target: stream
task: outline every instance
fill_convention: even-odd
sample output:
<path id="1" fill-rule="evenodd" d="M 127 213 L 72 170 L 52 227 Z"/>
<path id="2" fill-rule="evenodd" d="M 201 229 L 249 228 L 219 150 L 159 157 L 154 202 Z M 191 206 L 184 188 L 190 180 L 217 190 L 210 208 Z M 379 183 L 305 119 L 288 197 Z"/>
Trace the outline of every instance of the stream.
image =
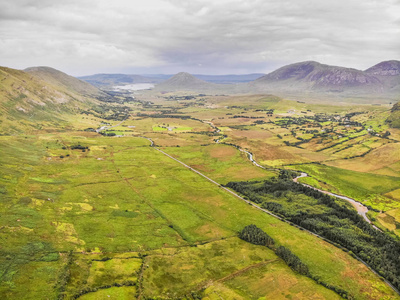
<path id="1" fill-rule="evenodd" d="M 306 184 L 299 182 L 298 183 L 298 179 L 310 176 L 306 172 L 301 172 L 301 174 L 292 180 L 295 182 L 329 195 L 349 202 L 364 219 L 367 222 L 373 226 L 377 230 L 381 231 L 379 228 L 372 224 L 371 220 L 367 216 L 367 212 L 370 210 L 366 206 L 359 202 L 351 198 L 326 191 L 322 190 Z M 239 147 L 238 146 L 238 150 L 245 153 L 249 160 L 255 165 L 263 169 L 267 169 L 267 168 L 259 164 L 255 161 L 252 153 Z M 208 124 L 216 130 L 215 132 L 218 133 L 221 131 L 211 122 L 209 122 L 203 121 Z M 214 141 L 219 144 L 220 138 Z M 278 168 L 274 170 L 279 170 Z"/>
<path id="2" fill-rule="evenodd" d="M 359 215 L 360 215 L 377 230 L 381 230 L 374 225 L 372 223 L 367 216 L 367 213 L 369 210 L 366 206 L 359 202 L 351 198 L 326 191 L 316 188 L 307 184 L 302 183 L 298 182 L 298 178 L 303 178 L 309 176 L 307 173 L 303 172 L 300 175 L 293 179 L 293 181 L 302 185 L 313 189 L 329 195 L 331 196 L 345 200 L 352 204 L 352 205 L 357 211 Z"/>

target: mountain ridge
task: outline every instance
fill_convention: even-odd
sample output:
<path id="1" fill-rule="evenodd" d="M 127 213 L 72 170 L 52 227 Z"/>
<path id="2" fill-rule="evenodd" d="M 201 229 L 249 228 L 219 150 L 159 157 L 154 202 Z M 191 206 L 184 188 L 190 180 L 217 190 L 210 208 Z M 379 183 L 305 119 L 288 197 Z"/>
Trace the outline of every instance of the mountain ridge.
<path id="1" fill-rule="evenodd" d="M 270 87 L 272 86 L 280 88 L 292 89 L 305 88 L 313 90 L 330 91 L 335 90 L 340 91 L 346 88 L 368 87 L 368 89 L 378 90 L 382 90 L 382 84 L 379 79 L 360 70 L 349 68 L 327 65 L 312 61 L 306 61 L 284 66 L 254 81 L 254 86 L 259 87 L 265 86 Z"/>
<path id="2" fill-rule="evenodd" d="M 384 61 L 377 64 L 365 70 L 366 73 L 369 73 L 374 75 L 385 76 L 393 76 L 400 75 L 400 61 L 394 60 L 390 60 L 388 61 Z"/>
<path id="3" fill-rule="evenodd" d="M 145 83 L 151 83 L 156 84 L 171 78 L 176 74 L 116 74 L 112 74 L 103 73 L 97 74 L 77 77 L 78 79 L 83 80 L 99 88 L 108 89 L 113 86 L 120 85 L 130 84 Z M 219 84 L 231 84 L 243 82 L 249 82 L 254 80 L 264 75 L 264 73 L 252 73 L 248 74 L 233 74 L 217 75 L 195 74 L 190 74 L 204 81 Z"/>
<path id="4" fill-rule="evenodd" d="M 94 96 L 96 97 L 101 96 L 105 96 L 105 94 L 97 88 L 90 84 L 75 77 L 69 75 L 63 72 L 53 68 L 45 66 L 37 66 L 35 67 L 30 67 L 23 70 L 25 72 L 31 74 L 40 79 L 50 84 L 52 84 L 58 87 L 63 86 L 67 91 L 71 92 L 86 96 Z"/>
<path id="5" fill-rule="evenodd" d="M 159 91 L 167 92 L 174 91 L 187 91 L 191 90 L 196 91 L 200 90 L 207 91 L 217 89 L 218 85 L 213 83 L 207 82 L 196 77 L 186 72 L 180 72 L 172 77 L 156 85 L 154 90 Z"/>
<path id="6" fill-rule="evenodd" d="M 0 134 L 11 134 L 41 128 L 42 124 L 46 124 L 46 127 L 50 127 L 54 124 L 68 123 L 65 116 L 75 114 L 81 109 L 86 109 L 97 103 L 96 99 L 88 96 L 82 95 L 76 91 L 69 90 L 54 78 L 48 81 L 43 80 L 38 76 L 34 74 L 20 70 L 0 66 L 0 120 L 2 131 Z"/>
<path id="7" fill-rule="evenodd" d="M 151 75 L 158 77 L 153 79 L 140 77 L 142 82 L 144 80 L 156 84 L 154 91 L 186 91 L 240 94 L 241 93 L 270 93 L 285 97 L 289 96 L 302 98 L 312 96 L 322 96 L 326 98 L 358 98 L 362 97 L 395 100 L 400 93 L 400 61 L 394 60 L 387 60 L 379 63 L 365 70 L 325 64 L 314 61 L 305 61 L 287 65 L 265 75 L 259 73 L 239 75 L 202 75 L 196 74 L 192 75 L 186 72 L 181 72 L 174 75 Z M 116 77 L 125 78 L 126 84 L 129 84 L 132 77 L 141 75 L 106 74 L 102 75 L 109 78 Z"/>

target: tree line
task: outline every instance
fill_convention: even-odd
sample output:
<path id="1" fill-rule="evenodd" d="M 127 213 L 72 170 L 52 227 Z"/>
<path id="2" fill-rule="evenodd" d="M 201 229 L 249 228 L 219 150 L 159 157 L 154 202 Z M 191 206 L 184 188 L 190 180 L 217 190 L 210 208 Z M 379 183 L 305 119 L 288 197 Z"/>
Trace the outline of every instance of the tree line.
<path id="1" fill-rule="evenodd" d="M 306 276 L 310 278 L 329 289 L 334 291 L 340 295 L 345 299 L 349 299 L 349 295 L 348 292 L 338 287 L 332 285 L 320 280 L 321 279 L 311 274 L 307 265 L 301 261 L 301 259 L 293 253 L 289 248 L 282 246 L 275 247 L 275 240 L 266 233 L 255 225 L 251 224 L 243 228 L 239 234 L 239 238 L 250 243 L 257 245 L 265 246 L 269 248 L 274 251 L 276 255 L 282 259 L 292 270 L 302 275 Z"/>
<path id="2" fill-rule="evenodd" d="M 226 186 L 233 189 L 264 208 L 271 211 L 296 224 L 327 239 L 337 245 L 349 250 L 364 261 L 389 282 L 398 289 L 400 289 L 400 244 L 399 240 L 385 232 L 378 231 L 368 223 L 353 209 L 344 202 L 312 188 L 293 182 L 289 174 L 283 173 L 280 178 L 275 178 L 263 181 L 243 182 L 229 182 Z"/>

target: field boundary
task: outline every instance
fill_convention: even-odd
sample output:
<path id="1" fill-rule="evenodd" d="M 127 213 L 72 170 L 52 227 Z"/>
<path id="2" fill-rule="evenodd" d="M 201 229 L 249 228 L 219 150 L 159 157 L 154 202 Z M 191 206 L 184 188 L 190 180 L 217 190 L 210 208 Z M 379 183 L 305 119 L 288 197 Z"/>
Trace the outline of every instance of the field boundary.
<path id="1" fill-rule="evenodd" d="M 321 236 L 306 229 L 283 218 L 267 210 L 262 208 L 256 204 L 242 197 L 238 194 L 227 188 L 205 175 L 199 171 L 191 167 L 183 162 L 168 154 L 159 148 L 155 147 L 154 143 L 151 138 L 140 136 L 148 140 L 149 140 L 151 144 L 150 147 L 156 150 L 187 168 L 192 171 L 203 177 L 220 188 L 228 192 L 237 198 L 243 201 L 257 209 L 272 216 L 273 217 L 290 225 L 308 233 L 321 239 L 324 241 L 329 243 L 337 247 L 335 243 Z M 364 261 L 356 255 L 352 253 L 352 257 L 356 259 L 363 264 L 390 287 L 400 296 L 400 293 L 393 285 L 380 275 L 373 269 Z M 341 246 L 342 251 L 344 249 L 349 250 Z"/>

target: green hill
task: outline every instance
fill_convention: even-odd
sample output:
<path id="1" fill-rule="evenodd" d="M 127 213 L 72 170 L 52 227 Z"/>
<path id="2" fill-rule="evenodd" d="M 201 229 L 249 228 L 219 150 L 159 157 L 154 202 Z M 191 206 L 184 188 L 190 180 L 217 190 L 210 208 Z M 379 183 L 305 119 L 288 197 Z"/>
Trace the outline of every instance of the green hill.
<path id="1" fill-rule="evenodd" d="M 400 101 L 393 106 L 391 110 L 391 114 L 387 120 L 387 121 L 391 126 L 392 127 L 396 128 L 400 128 Z"/>
<path id="2" fill-rule="evenodd" d="M 0 67 L 0 134 L 5 135 L 26 132 L 32 129 L 41 129 L 45 124 L 46 127 L 59 126 L 67 121 L 66 115 L 76 114 L 79 110 L 89 108 L 98 101 L 93 98 L 97 91 L 97 96 L 101 96 L 101 93 L 95 88 L 85 83 L 81 85 L 79 80 L 75 81 L 69 77 L 61 76 L 58 71 L 51 69 L 53 73 L 60 75 L 53 77 L 48 73 L 35 71 L 31 73 L 4 67 Z M 86 86 L 88 85 L 88 91 L 87 95 L 82 95 L 78 92 Z"/>
<path id="3" fill-rule="evenodd" d="M 73 77 L 55 69 L 48 67 L 33 67 L 23 70 L 26 72 L 33 75 L 37 78 L 55 86 L 59 89 L 61 88 L 70 93 L 88 96 L 97 97 L 106 97 L 106 94 L 97 88 L 90 84 L 86 82 Z"/>

